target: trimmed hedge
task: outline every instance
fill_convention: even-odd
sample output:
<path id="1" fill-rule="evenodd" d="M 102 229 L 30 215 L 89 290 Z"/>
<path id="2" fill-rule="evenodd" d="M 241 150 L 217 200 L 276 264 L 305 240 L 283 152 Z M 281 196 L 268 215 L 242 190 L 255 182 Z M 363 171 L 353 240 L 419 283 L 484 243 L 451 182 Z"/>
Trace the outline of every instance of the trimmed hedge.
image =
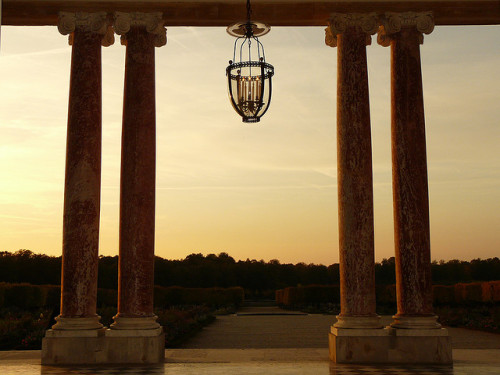
<path id="1" fill-rule="evenodd" d="M 244 299 L 244 294 L 243 289 L 239 287 L 227 288 L 193 288 L 171 287 L 163 287 L 155 286 L 154 292 L 155 306 L 163 308 L 182 305 L 206 305 L 212 307 L 220 307 L 229 305 L 240 306 Z M 20 284 L 0 283 L 0 308 L 5 307 L 16 307 L 24 309 L 42 308 L 43 307 L 53 308 L 59 306 L 60 302 L 60 286 L 48 285 L 33 285 L 24 283 Z M 117 306 L 118 294 L 116 290 L 99 288 L 97 292 L 97 308 Z"/>
<path id="2" fill-rule="evenodd" d="M 278 304 L 290 307 L 295 306 L 304 306 L 317 304 L 334 303 L 340 303 L 340 290 L 338 285 L 308 285 L 310 286 L 289 287 L 276 292 L 276 296 L 280 298 L 277 302 Z"/>
<path id="3" fill-rule="evenodd" d="M 492 301 L 496 302 L 500 302 L 500 281 L 492 281 L 487 284 L 491 284 L 491 297 Z"/>
<path id="4" fill-rule="evenodd" d="M 275 293 L 275 299 L 278 305 L 283 305 L 284 297 L 284 290 L 280 289 L 282 290 L 276 290 Z"/>
<path id="5" fill-rule="evenodd" d="M 27 309 L 41 307 L 45 306 L 45 300 L 46 294 L 41 287 L 24 283 L 22 284 L 16 284 L 0 283 L 0 294 L 2 295 L 0 307 L 14 306 Z"/>
<path id="6" fill-rule="evenodd" d="M 489 281 L 491 282 L 459 283 L 451 286 L 439 285 L 433 285 L 433 303 L 436 305 L 465 305 L 489 303 L 496 303 L 500 302 L 500 281 Z M 284 289 L 276 291 L 276 301 L 280 306 L 293 307 L 300 307 L 314 304 L 331 303 L 339 303 L 340 291 L 338 285 L 330 286 L 309 285 L 311 286 L 288 287 Z M 376 297 L 377 305 L 385 306 L 396 304 L 396 285 L 376 285 Z"/>
<path id="7" fill-rule="evenodd" d="M 455 303 L 456 298 L 455 297 L 455 286 L 451 285 L 451 286 L 437 285 L 433 286 L 433 300 L 434 304 L 439 305 L 447 305 Z"/>
<path id="8" fill-rule="evenodd" d="M 482 288 L 482 301 L 485 302 L 500 302 L 500 281 L 491 281 L 489 282 L 485 282 L 481 284 Z"/>
<path id="9" fill-rule="evenodd" d="M 396 287 L 393 283 L 393 285 L 377 285 L 376 288 L 376 304 L 379 305 L 394 305 L 396 302 Z"/>
<path id="10" fill-rule="evenodd" d="M 244 299 L 244 293 L 243 288 L 239 287 L 225 288 L 194 288 L 172 287 L 167 287 L 155 286 L 154 295 L 155 306 L 165 308 L 182 305 L 205 305 L 216 308 L 229 305 L 240 306 Z"/>
<path id="11" fill-rule="evenodd" d="M 22 309 L 45 308 L 43 307 L 52 308 L 59 306 L 61 298 L 60 286 L 54 285 L 33 285 L 25 283 L 20 284 L 0 283 L 0 307 L 17 307 Z M 97 307 L 117 306 L 117 291 L 108 289 L 98 289 L 97 294 Z"/>

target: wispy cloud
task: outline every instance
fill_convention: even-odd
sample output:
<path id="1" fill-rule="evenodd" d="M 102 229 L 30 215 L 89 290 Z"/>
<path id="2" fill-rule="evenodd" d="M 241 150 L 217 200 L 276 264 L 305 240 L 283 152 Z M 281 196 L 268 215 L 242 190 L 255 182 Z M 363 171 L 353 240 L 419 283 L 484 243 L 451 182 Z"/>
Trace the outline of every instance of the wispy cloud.
<path id="1" fill-rule="evenodd" d="M 168 28 L 168 45 L 156 50 L 157 160 L 157 217 L 163 218 L 159 223 L 157 250 L 160 255 L 182 254 L 193 248 L 222 248 L 241 258 L 256 248 L 267 249 L 263 256 L 308 258 L 299 260 L 333 263 L 337 246 L 336 221 L 336 49 L 324 45 L 324 28 L 275 28 L 260 40 L 265 44 L 267 60 L 276 67 L 272 107 L 259 124 L 243 124 L 227 99 L 225 68 L 232 54 L 233 40 L 222 28 Z M 484 249 L 498 248 L 499 232 L 485 220 L 500 211 L 500 155 L 497 150 L 500 139 L 499 75 L 500 49 L 490 48 L 497 43 L 499 27 L 438 28 L 421 45 L 427 128 L 427 147 L 433 233 L 439 234 L 436 258 L 447 258 L 443 243 L 452 243 L 465 251 L 459 240 L 449 239 L 449 222 L 461 222 L 453 231 L 455 237 L 464 236 L 471 221 L 480 222 L 485 228 L 474 230 L 474 237 Z M 0 248 L 23 248 L 23 233 L 36 233 L 37 246 L 60 251 L 66 129 L 71 48 L 54 27 L 34 28 L 2 28 L 2 53 L 0 63 L 0 201 L 14 206 L 3 206 L 0 218 Z M 368 51 L 374 182 L 378 256 L 391 256 L 393 245 L 390 115 L 390 51 L 373 42 Z M 117 249 L 122 103 L 125 47 L 116 42 L 114 46 L 103 49 L 103 140 L 101 248 Z"/>

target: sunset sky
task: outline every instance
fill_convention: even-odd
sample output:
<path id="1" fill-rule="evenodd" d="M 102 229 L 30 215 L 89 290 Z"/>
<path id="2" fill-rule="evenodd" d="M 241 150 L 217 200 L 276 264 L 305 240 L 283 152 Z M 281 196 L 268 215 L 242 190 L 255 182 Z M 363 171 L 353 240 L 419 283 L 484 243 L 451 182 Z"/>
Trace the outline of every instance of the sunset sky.
<path id="1" fill-rule="evenodd" d="M 225 69 L 232 55 L 233 39 L 221 28 L 173 28 L 168 28 L 168 45 L 156 50 L 157 140 L 156 254 L 169 259 L 180 259 L 193 252 L 210 253 L 227 252 L 237 259 L 277 259 L 281 261 L 331 264 L 338 261 L 337 187 L 336 166 L 336 49 L 324 45 L 324 28 L 275 28 L 261 39 L 265 47 L 267 61 L 275 66 L 273 98 L 270 108 L 259 124 L 243 124 L 227 99 Z M 432 259 L 470 259 L 500 256 L 500 26 L 484 27 L 437 27 L 425 40 L 421 48 L 426 122 L 431 224 Z M 2 27 L 0 63 L 0 251 L 15 251 L 22 248 L 52 255 L 61 255 L 65 150 L 71 46 L 55 27 Z M 376 260 L 394 255 L 392 205 L 390 136 L 390 51 L 376 43 L 374 37 L 368 52 L 373 155 Z M 121 125 L 125 47 L 117 39 L 114 45 L 103 49 L 103 144 L 100 255 L 118 255 L 119 182 Z"/>

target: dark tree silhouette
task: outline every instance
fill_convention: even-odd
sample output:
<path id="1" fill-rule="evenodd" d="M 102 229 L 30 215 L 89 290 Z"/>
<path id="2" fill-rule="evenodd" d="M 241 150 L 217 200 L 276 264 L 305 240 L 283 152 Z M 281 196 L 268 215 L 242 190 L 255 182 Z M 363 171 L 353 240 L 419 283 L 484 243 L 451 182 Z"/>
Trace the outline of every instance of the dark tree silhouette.
<path id="1" fill-rule="evenodd" d="M 323 265 L 299 263 L 295 264 L 283 263 L 276 259 L 269 261 L 250 259 L 237 261 L 224 251 L 217 255 L 196 253 L 191 254 L 182 260 L 169 260 L 158 257 L 155 258 L 155 284 L 160 286 L 203 287 L 226 287 L 240 286 L 244 288 L 247 298 L 270 298 L 276 290 L 290 286 L 309 285 L 334 285 L 339 283 L 339 264 Z M 23 249 L 13 253 L 0 251 L 0 282 L 59 285 L 60 281 L 61 267 L 61 258 L 36 253 Z M 500 258 L 476 259 L 469 262 L 457 260 L 432 262 L 433 283 L 438 284 L 452 284 L 460 282 L 499 280 L 500 274 Z M 99 262 L 98 287 L 106 289 L 116 289 L 118 280 L 118 256 L 100 256 Z M 380 285 L 395 284 L 395 259 L 392 257 L 375 264 L 376 283 Z"/>

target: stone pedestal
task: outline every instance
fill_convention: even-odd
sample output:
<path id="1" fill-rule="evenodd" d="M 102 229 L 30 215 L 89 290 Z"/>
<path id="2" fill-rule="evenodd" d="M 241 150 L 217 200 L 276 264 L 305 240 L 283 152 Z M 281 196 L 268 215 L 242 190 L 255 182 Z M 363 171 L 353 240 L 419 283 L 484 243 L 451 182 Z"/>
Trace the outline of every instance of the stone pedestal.
<path id="1" fill-rule="evenodd" d="M 446 329 L 396 329 L 388 327 L 381 330 L 371 329 L 364 330 L 360 329 L 344 330 L 333 328 L 329 336 L 330 359 L 337 363 L 346 363 L 415 364 L 452 364 L 451 340 Z"/>
<path id="2" fill-rule="evenodd" d="M 387 363 L 431 364 L 452 364 L 452 360 L 451 339 L 447 330 L 443 328 L 435 329 L 397 329 L 388 327 L 387 329 L 389 336 L 389 344 L 387 354 Z"/>
<path id="3" fill-rule="evenodd" d="M 106 355 L 105 346 L 105 328 L 95 330 L 68 331 L 62 330 L 50 330 L 46 332 L 46 335 L 42 342 L 42 354 L 41 363 L 45 365 L 62 364 L 85 364 L 104 363 Z"/>
<path id="4" fill-rule="evenodd" d="M 82 331 L 78 333 L 65 331 L 49 330 L 43 340 L 42 347 L 42 364 L 48 365 L 91 364 L 151 364 L 163 362 L 165 353 L 165 336 L 161 328 L 144 332 L 138 331 L 121 336 L 116 334 L 115 330 L 104 329 Z"/>
<path id="5" fill-rule="evenodd" d="M 340 329 L 332 327 L 329 337 L 329 347 L 330 359 L 337 363 L 386 363 L 388 347 L 388 333 L 386 329 Z"/>
<path id="6" fill-rule="evenodd" d="M 138 330 L 126 330 L 108 329 L 106 332 L 106 350 L 107 354 L 106 363 L 135 364 L 143 364 L 163 363 L 165 356 L 165 335 L 161 326 L 155 329 Z"/>

